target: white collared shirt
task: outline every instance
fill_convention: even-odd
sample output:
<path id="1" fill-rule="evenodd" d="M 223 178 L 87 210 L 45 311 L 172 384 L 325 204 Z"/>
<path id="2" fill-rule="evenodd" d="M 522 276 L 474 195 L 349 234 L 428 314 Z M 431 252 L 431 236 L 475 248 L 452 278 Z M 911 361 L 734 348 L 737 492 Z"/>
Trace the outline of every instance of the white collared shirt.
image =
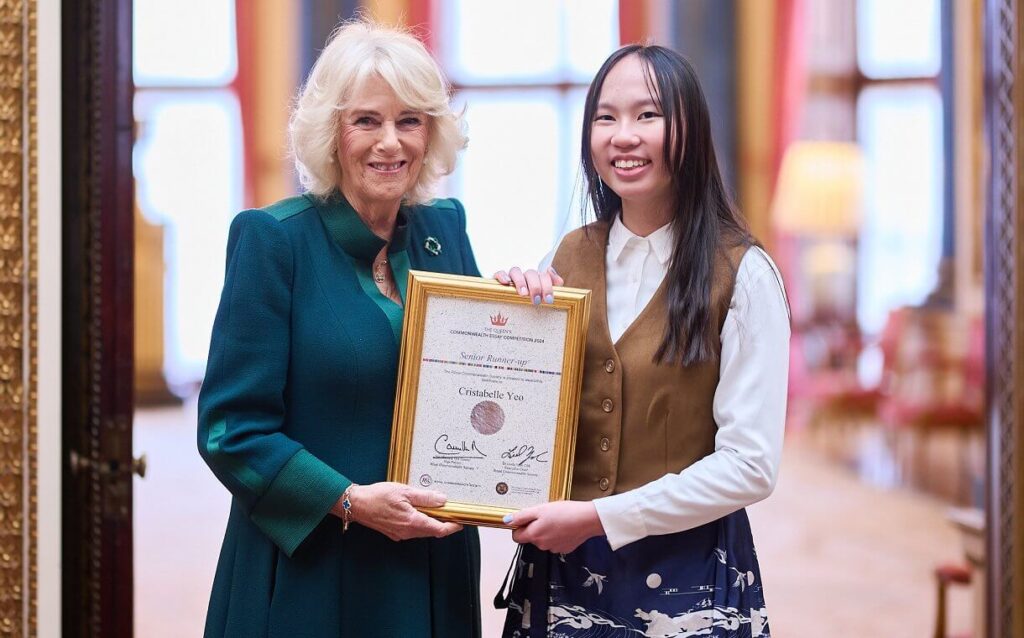
<path id="1" fill-rule="evenodd" d="M 647 305 L 659 287 L 666 273 L 671 256 L 673 236 L 671 223 L 661 227 L 646 237 L 640 237 L 628 230 L 617 215 L 609 231 L 606 253 L 606 302 L 609 329 L 613 343 L 618 341 L 628 327 Z"/>
<path id="2" fill-rule="evenodd" d="M 713 401 L 713 413 L 717 427 L 714 452 L 679 473 L 669 474 L 633 490 L 593 501 L 613 550 L 650 535 L 662 535 L 698 527 L 767 497 L 776 484 L 782 448 L 786 410 L 790 323 L 781 277 L 771 259 L 759 248 L 750 248 L 740 262 L 730 308 L 721 335 L 720 377 Z M 629 231 L 617 217 L 611 228 L 606 253 L 606 290 L 608 321 L 613 341 L 617 341 L 654 295 L 668 271 L 673 239 L 671 223 L 642 238 Z"/>

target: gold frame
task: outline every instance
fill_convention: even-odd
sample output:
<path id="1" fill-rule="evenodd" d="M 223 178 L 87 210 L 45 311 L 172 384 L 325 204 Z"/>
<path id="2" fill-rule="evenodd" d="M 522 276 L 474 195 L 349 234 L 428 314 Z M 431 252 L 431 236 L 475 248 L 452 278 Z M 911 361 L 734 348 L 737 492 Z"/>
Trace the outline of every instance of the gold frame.
<path id="1" fill-rule="evenodd" d="M 35 637 L 38 629 L 38 356 L 38 207 L 37 0 L 13 0 L 0 3 L 0 228 L 0 458 L 4 468 L 0 475 L 0 634 Z"/>
<path id="2" fill-rule="evenodd" d="M 419 382 L 427 298 L 431 296 L 455 297 L 511 304 L 531 305 L 530 299 L 521 296 L 512 288 L 490 279 L 433 273 L 413 270 L 409 274 L 399 367 L 399 373 L 389 459 L 388 480 L 406 484 L 408 480 Z M 586 337 L 590 311 L 590 291 L 565 287 L 554 287 L 554 303 L 549 307 L 567 310 L 567 326 L 562 359 L 562 383 L 559 395 L 558 414 L 552 460 L 549 500 L 563 500 L 569 497 L 574 456 Z M 452 501 L 439 508 L 421 508 L 424 512 L 439 519 L 474 525 L 508 528 L 502 521 L 504 516 L 518 510 L 493 505 Z"/>

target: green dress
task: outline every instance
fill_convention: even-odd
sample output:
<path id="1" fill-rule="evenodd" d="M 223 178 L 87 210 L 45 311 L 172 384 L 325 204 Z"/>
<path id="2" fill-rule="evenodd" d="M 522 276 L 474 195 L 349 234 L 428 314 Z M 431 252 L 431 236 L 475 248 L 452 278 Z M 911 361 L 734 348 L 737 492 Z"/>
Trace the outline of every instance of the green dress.
<path id="1" fill-rule="evenodd" d="M 206 619 L 206 637 L 352 637 L 480 637 L 478 536 L 473 527 L 443 539 L 419 539 L 397 542 L 355 523 L 343 535 L 340 521 L 328 512 L 350 483 L 369 484 L 386 478 L 403 308 L 381 295 L 371 278 L 371 264 L 384 242 L 370 231 L 343 198 L 337 194 L 326 202 L 307 196 L 284 200 L 264 209 L 243 211 L 232 223 L 228 241 L 225 283 L 212 335 L 208 368 L 199 400 L 198 446 L 202 457 L 234 496 Z M 403 207 L 388 255 L 404 300 L 408 269 L 479 275 L 465 230 L 465 213 L 457 200 L 440 200 L 429 206 Z"/>

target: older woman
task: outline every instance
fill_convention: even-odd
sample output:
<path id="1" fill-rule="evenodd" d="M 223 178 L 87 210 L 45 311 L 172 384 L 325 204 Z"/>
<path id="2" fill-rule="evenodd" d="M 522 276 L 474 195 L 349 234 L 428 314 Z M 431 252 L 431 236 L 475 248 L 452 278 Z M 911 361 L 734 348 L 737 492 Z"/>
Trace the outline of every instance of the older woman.
<path id="1" fill-rule="evenodd" d="M 320 56 L 300 95 L 291 120 L 292 150 L 306 194 L 236 216 L 228 239 L 226 281 L 212 336 L 208 370 L 200 398 L 198 442 L 201 454 L 234 497 L 205 625 L 207 636 L 479 637 L 479 547 L 475 530 L 433 520 L 414 508 L 444 504 L 444 494 L 385 482 L 407 270 L 411 269 L 479 275 L 466 234 L 464 209 L 456 200 L 429 201 L 430 188 L 439 177 L 450 172 L 465 141 L 459 117 L 451 112 L 447 83 L 423 46 L 410 35 L 361 21 L 340 26 Z"/>

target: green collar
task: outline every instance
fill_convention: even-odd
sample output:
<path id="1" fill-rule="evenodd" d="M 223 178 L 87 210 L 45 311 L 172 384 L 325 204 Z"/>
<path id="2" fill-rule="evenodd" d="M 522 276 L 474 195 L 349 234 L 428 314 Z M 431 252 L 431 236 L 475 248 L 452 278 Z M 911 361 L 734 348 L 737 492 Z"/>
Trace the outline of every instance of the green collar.
<path id="1" fill-rule="evenodd" d="M 360 260 L 370 262 L 375 258 L 386 242 L 371 231 L 342 194 L 337 190 L 326 201 L 309 195 L 305 196 L 315 205 L 329 234 L 347 254 Z M 409 227 L 407 209 L 403 206 L 398 213 L 395 229 L 388 250 L 389 254 L 406 250 L 409 242 Z"/>

